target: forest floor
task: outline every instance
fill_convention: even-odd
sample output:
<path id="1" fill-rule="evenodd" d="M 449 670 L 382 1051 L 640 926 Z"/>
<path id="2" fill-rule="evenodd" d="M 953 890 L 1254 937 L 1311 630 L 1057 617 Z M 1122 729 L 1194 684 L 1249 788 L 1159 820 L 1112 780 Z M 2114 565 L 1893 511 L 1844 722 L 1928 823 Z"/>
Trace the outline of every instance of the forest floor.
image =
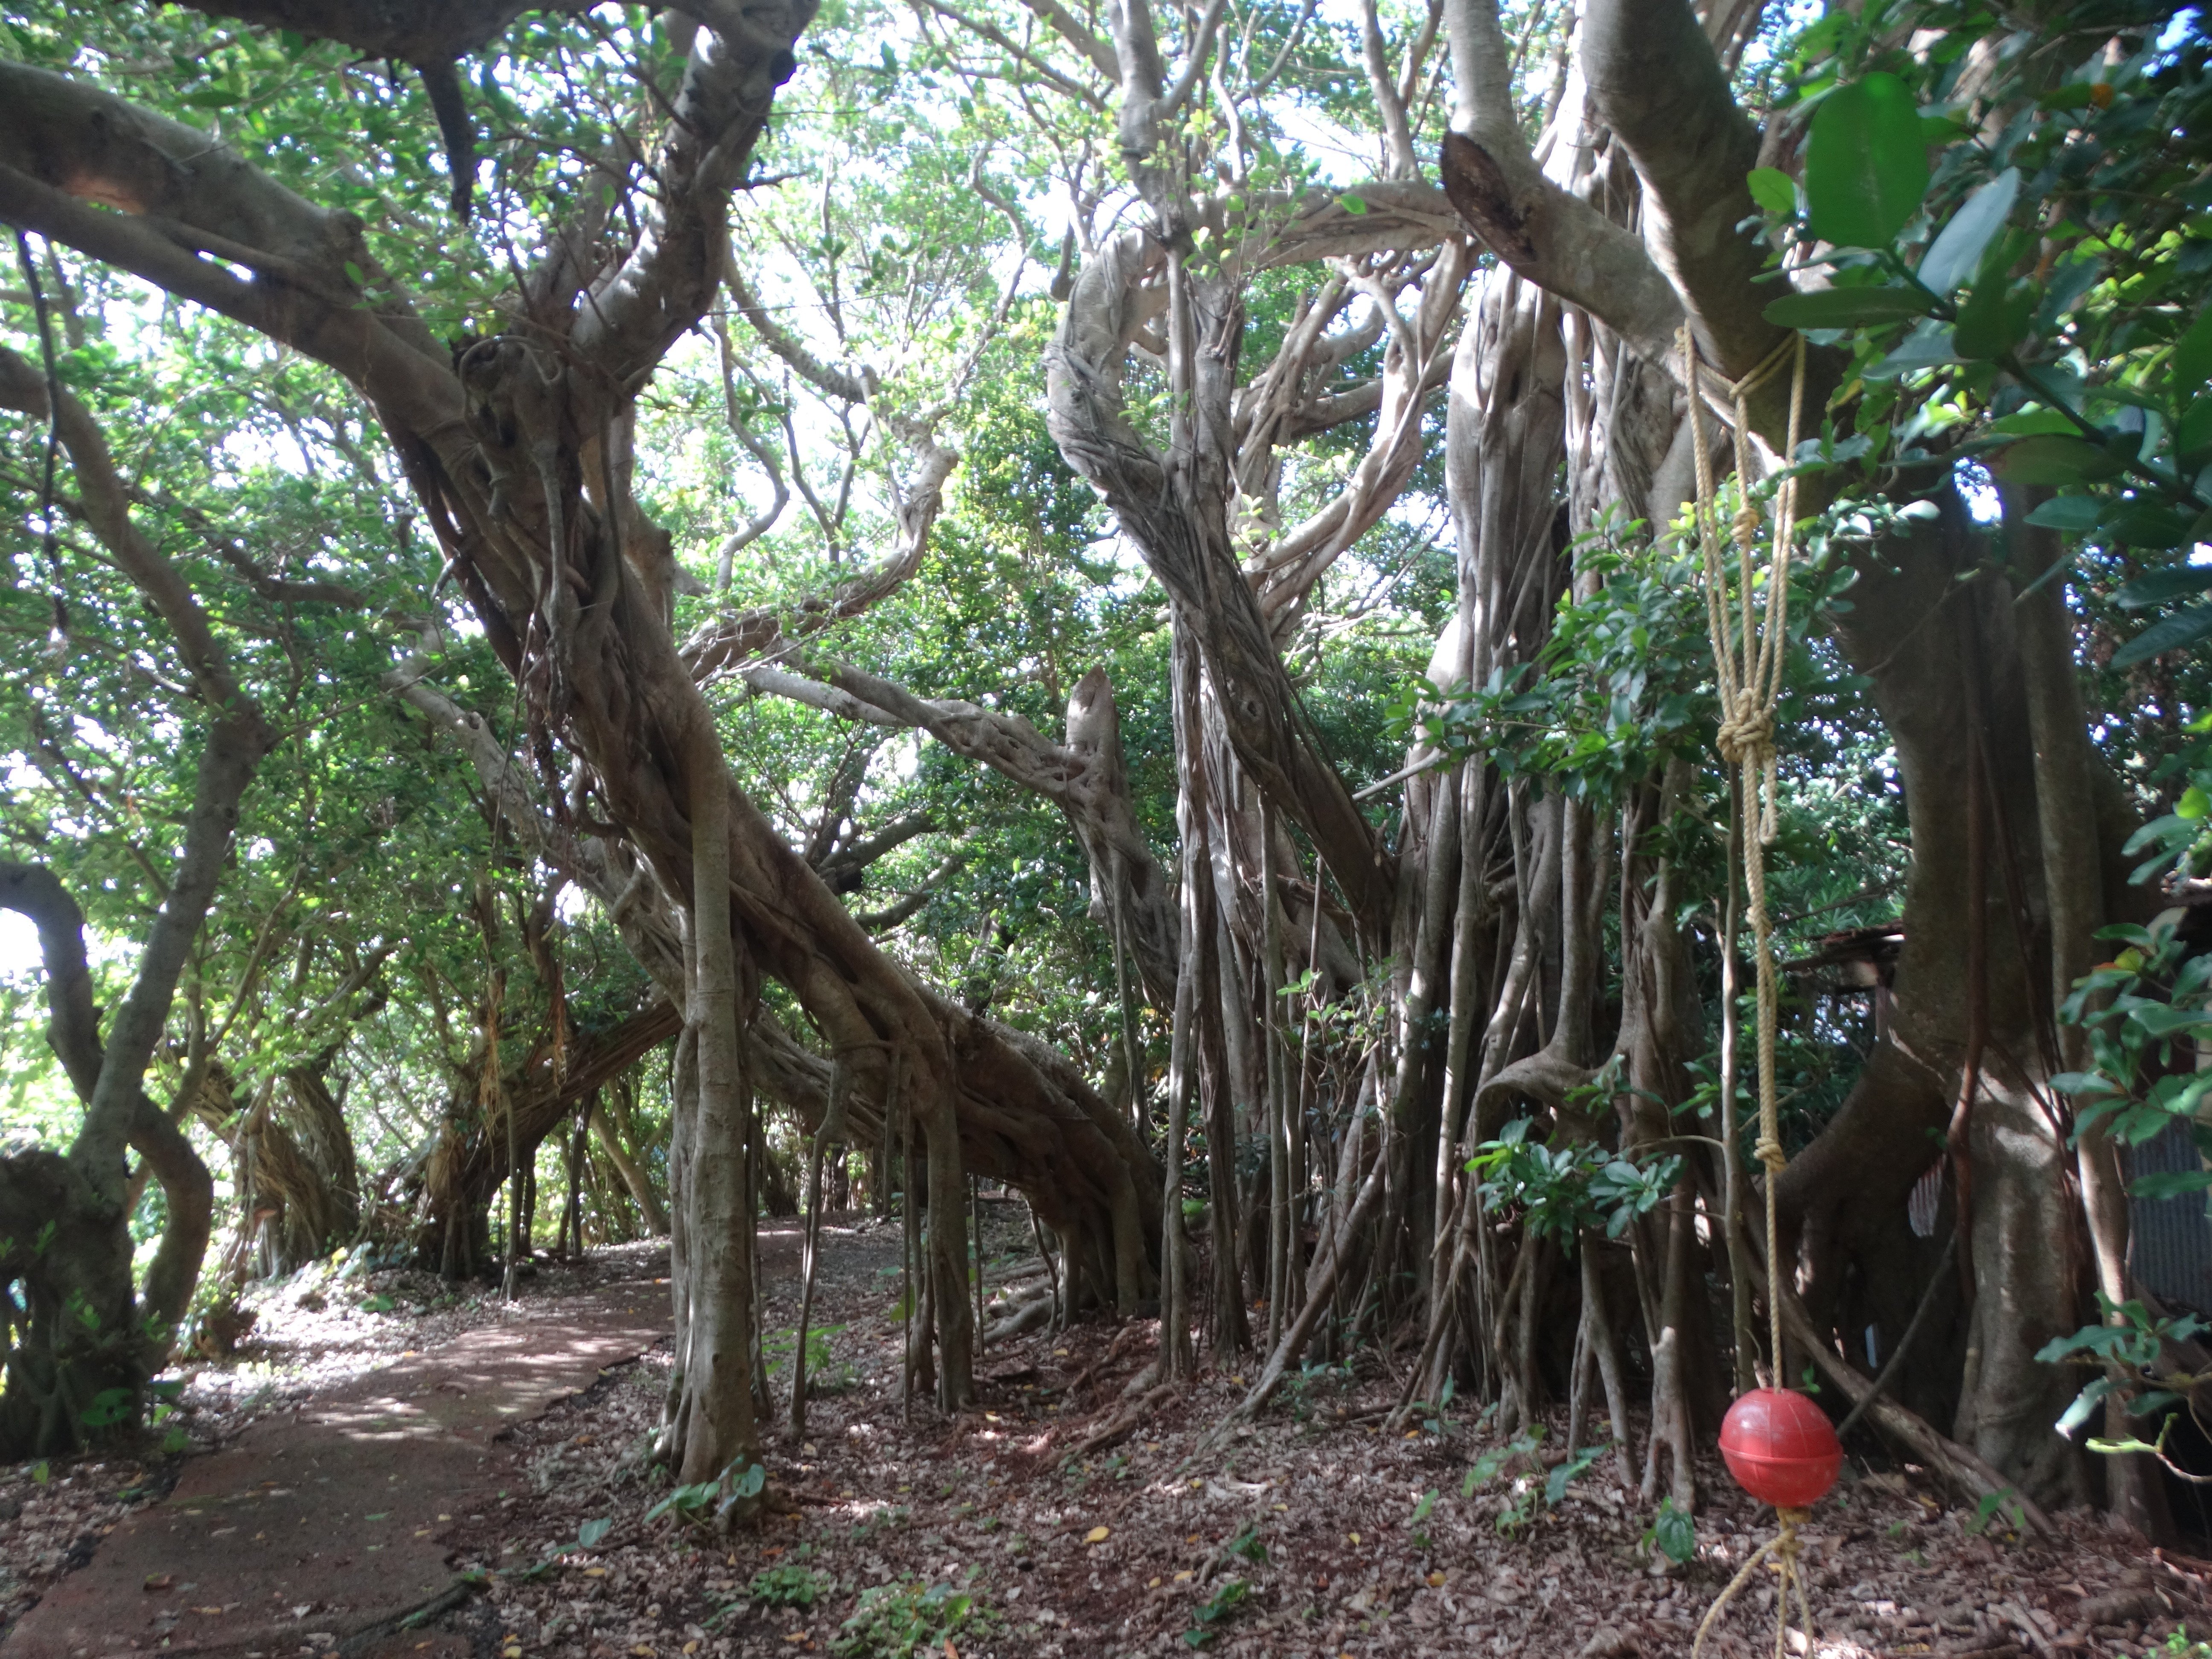
<path id="1" fill-rule="evenodd" d="M 760 1523 L 726 1537 L 654 1508 L 668 1489 L 642 1460 L 669 1376 L 665 1341 L 585 1376 L 587 1386 L 501 1434 L 482 1502 L 436 1513 L 439 1490 L 400 1495 L 427 1513 L 423 1534 L 476 1589 L 386 1653 L 501 1659 L 763 1659 L 769 1654 L 1000 1658 L 1210 1651 L 1230 1656 L 1668 1656 L 1688 1654 L 1698 1618 L 1771 1526 L 1717 1464 L 1700 1470 L 1695 1556 L 1677 1566 L 1648 1546 L 1649 1511 L 1602 1456 L 1545 1503 L 1560 1422 L 1534 1450 L 1512 1454 L 1460 1413 L 1387 1439 L 1379 1426 L 1396 1388 L 1380 1363 L 1310 1375 L 1264 1417 L 1201 1455 L 1197 1444 L 1243 1394 L 1243 1373 L 1212 1371 L 1085 1455 L 1077 1449 L 1129 1415 L 1124 1389 L 1155 1353 L 1156 1323 L 1088 1324 L 1013 1339 L 981 1357 L 980 1407 L 953 1419 L 901 1404 L 900 1232 L 867 1222 L 827 1229 L 816 1304 L 817 1372 L 804 1440 L 768 1439 L 772 1506 Z M 2147 1655 L 2179 1631 L 2212 1634 L 2212 1564 L 2146 1547 L 2083 1513 L 2056 1515 L 2048 1540 L 1954 1506 L 1914 1469 L 1854 1457 L 1804 1534 L 1820 1654 L 1839 1659 L 1896 1655 Z M 428 1363 L 504 1325 L 550 1341 L 602 1286 L 636 1285 L 665 1267 L 635 1248 L 534 1277 L 518 1308 L 383 1273 L 338 1297 L 295 1283 L 264 1291 L 254 1343 L 240 1360 L 193 1370 L 177 1424 L 196 1443 L 234 1445 L 246 1423 L 380 1386 L 374 1369 Z M 103 1533 L 141 1522 L 179 1475 L 176 1459 L 0 1470 L 0 1620 L 99 1552 Z M 798 1234 L 785 1223 L 762 1239 L 775 1389 L 785 1395 L 798 1297 Z M 1771 1589 L 1761 1584 L 1718 1628 L 1705 1651 L 1737 1656 L 1772 1652 Z M 990 1227 L 991 1280 L 1036 1266 L 1012 1206 Z M 294 1637 L 246 1652 L 368 1652 L 320 1632 L 312 1599 Z"/>

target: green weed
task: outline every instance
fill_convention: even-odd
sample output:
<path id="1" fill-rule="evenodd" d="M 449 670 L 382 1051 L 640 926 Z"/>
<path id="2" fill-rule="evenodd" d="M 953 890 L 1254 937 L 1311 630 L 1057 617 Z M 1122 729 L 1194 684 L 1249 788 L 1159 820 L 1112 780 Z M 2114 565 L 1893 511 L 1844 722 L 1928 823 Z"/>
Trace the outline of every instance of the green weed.
<path id="1" fill-rule="evenodd" d="M 940 1651 L 948 1638 L 989 1619 L 970 1594 L 941 1583 L 927 1583 L 916 1578 L 904 1577 L 864 1591 L 853 1616 L 846 1620 L 831 1650 L 842 1659 L 914 1659 L 914 1656 Z"/>
<path id="2" fill-rule="evenodd" d="M 752 1601 L 762 1606 L 810 1607 L 832 1587 L 826 1576 L 804 1565 L 791 1564 L 764 1570 L 753 1575 L 746 1592 Z"/>
<path id="3" fill-rule="evenodd" d="M 1208 1601 L 1195 1609 L 1196 1626 L 1183 1633 L 1182 1640 L 1192 1648 L 1206 1647 L 1218 1638 L 1225 1624 L 1242 1610 L 1250 1593 L 1250 1584 L 1243 1579 L 1224 1580 Z"/>

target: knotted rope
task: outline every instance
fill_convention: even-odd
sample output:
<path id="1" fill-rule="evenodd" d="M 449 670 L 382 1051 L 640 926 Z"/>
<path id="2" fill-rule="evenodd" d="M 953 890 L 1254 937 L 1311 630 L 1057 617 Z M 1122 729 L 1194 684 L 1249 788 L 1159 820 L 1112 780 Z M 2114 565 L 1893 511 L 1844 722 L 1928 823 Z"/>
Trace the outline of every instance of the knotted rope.
<path id="1" fill-rule="evenodd" d="M 1738 1592 L 1747 1583 L 1759 1566 L 1771 1556 L 1776 1559 L 1781 1581 L 1777 1590 L 1777 1627 L 1774 1650 L 1778 1659 L 1785 1654 L 1790 1595 L 1794 1589 L 1808 1655 L 1817 1652 L 1802 1573 L 1797 1564 L 1803 1550 L 1796 1529 L 1810 1516 L 1808 1510 L 1778 1509 L 1779 1533 L 1753 1553 L 1708 1610 L 1699 1626 L 1693 1642 L 1693 1656 L 1700 1652 L 1711 1626 Z"/>
<path id="2" fill-rule="evenodd" d="M 1756 951 L 1759 1134 L 1753 1154 L 1765 1169 L 1766 1265 L 1774 1385 L 1781 1388 L 1784 1346 L 1777 1176 L 1788 1161 L 1779 1139 L 1775 1050 L 1778 1002 L 1763 849 L 1777 837 L 1777 763 L 1773 726 L 1788 627 L 1788 578 L 1796 520 L 1796 478 L 1789 472 L 1800 442 L 1807 349 L 1803 335 L 1794 333 L 1742 379 L 1729 381 L 1700 362 L 1693 332 L 1686 323 L 1679 337 L 1691 386 L 1689 404 L 1696 471 L 1696 527 L 1702 558 L 1708 625 L 1722 716 L 1716 747 L 1725 763 L 1739 769 L 1741 782 L 1743 868 Z M 1773 491 L 1763 617 L 1755 603 L 1757 542 L 1766 517 L 1749 499 L 1753 463 L 1747 402 L 1787 363 L 1792 384 L 1783 475 Z M 1799 1565 L 1798 1527 L 1808 1512 L 1780 1508 L 1778 1534 L 1754 1553 L 1706 1613 L 1693 1643 L 1693 1659 L 1721 1613 L 1769 1556 L 1778 1565 L 1776 1656 L 1784 1653 L 1794 1589 L 1809 1653 L 1815 1649 L 1809 1607 Z M 1740 504 L 1729 524 L 1737 552 L 1740 622 L 1730 618 L 1712 457 L 1704 408 L 1708 387 L 1729 402 Z"/>

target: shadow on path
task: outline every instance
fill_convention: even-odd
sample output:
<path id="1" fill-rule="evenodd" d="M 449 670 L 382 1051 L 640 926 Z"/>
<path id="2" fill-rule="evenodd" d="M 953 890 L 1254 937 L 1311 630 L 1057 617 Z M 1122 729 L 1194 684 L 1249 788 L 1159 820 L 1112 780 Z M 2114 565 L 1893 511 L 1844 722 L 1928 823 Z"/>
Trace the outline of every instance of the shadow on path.
<path id="1" fill-rule="evenodd" d="M 307 1401 L 289 1416 L 256 1424 L 225 1449 L 188 1461 L 167 1499 L 131 1513 L 102 1540 L 89 1565 L 58 1582 L 0 1644 L 0 1659 L 65 1659 L 137 1651 L 234 1656 L 338 1652 L 349 1659 L 443 1659 L 468 1651 L 459 1638 L 400 1628 L 408 1615 L 466 1588 L 449 1566 L 446 1535 L 525 1484 L 519 1462 L 501 1443 L 508 1427 L 592 1385 L 604 1368 L 634 1358 L 668 1332 L 666 1280 L 641 1278 L 545 1302 L 518 1304 L 510 1316 Z"/>

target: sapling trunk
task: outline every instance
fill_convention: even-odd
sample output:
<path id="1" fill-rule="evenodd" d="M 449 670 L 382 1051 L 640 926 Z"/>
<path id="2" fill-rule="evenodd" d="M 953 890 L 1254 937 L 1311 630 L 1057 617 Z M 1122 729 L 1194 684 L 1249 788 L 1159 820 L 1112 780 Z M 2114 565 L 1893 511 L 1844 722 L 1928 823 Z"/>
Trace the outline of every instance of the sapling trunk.
<path id="1" fill-rule="evenodd" d="M 788 1424 L 790 1438 L 795 1443 L 805 1439 L 808 1381 L 807 1352 L 819 1249 L 823 1164 L 825 1144 L 843 1132 L 846 1107 L 847 1071 L 841 1059 L 833 1060 L 828 1103 L 821 1125 L 811 1139 L 806 1188 L 800 1306 L 795 1335 Z"/>
<path id="2" fill-rule="evenodd" d="M 1635 1484 L 1627 1397 L 1618 1335 L 1610 1317 L 1597 1262 L 1595 1239 L 1585 1235 L 1579 1246 L 1583 1297 L 1590 1339 L 1590 1353 L 1603 1384 L 1620 1484 L 1626 1488 Z"/>
<path id="3" fill-rule="evenodd" d="M 1286 1079 L 1281 1024 L 1284 1014 L 1285 963 L 1276 859 L 1276 826 L 1273 811 L 1263 805 L 1261 815 L 1263 937 L 1261 1035 L 1264 1050 L 1269 1182 L 1269 1200 L 1266 1285 L 1268 1302 L 1267 1342 L 1271 1350 L 1279 1342 L 1285 1326 L 1290 1290 L 1291 1219 L 1291 1181 Z"/>

